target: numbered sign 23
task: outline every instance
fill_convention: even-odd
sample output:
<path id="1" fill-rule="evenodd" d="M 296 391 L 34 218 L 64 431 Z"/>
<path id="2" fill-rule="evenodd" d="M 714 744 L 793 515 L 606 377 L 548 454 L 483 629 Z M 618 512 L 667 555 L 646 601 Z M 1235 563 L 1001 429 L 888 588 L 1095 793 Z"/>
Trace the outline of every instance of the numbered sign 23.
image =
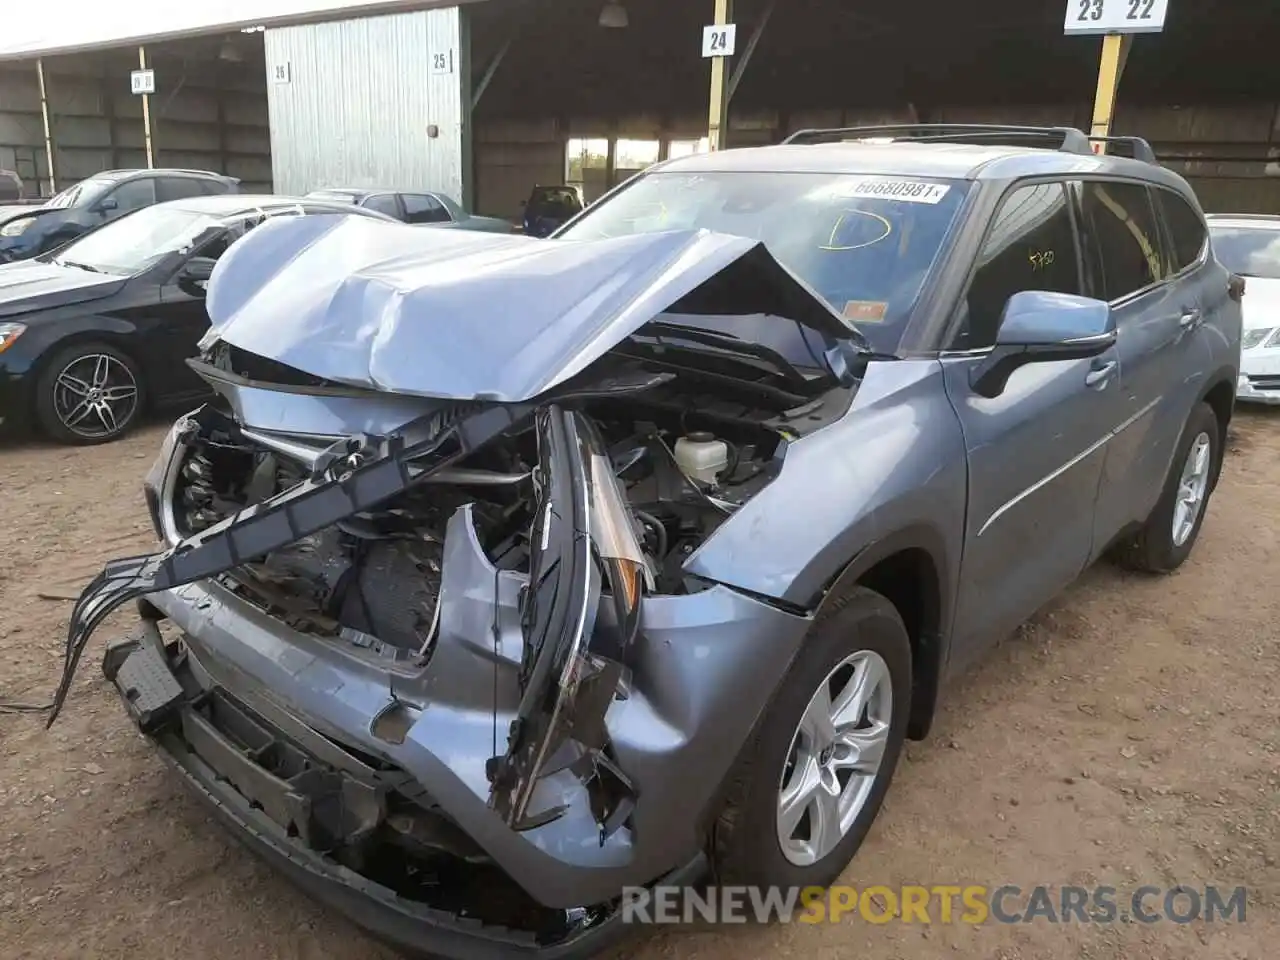
<path id="1" fill-rule="evenodd" d="M 1128 33 L 1157 33 L 1163 30 L 1168 12 L 1169 0 L 1067 0 L 1064 32 L 1069 35 L 1086 35 Z"/>

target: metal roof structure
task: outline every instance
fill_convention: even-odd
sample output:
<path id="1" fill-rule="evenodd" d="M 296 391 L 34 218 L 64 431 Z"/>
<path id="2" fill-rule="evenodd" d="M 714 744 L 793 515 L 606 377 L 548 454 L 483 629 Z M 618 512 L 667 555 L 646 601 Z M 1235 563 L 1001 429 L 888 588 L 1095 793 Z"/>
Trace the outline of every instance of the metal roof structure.
<path id="1" fill-rule="evenodd" d="M 175 3 L 171 0 L 130 0 L 126 3 L 83 4 L 83 0 L 46 0 L 39 4 L 18 5 L 5 12 L 0 39 L 0 61 L 22 59 L 155 42 L 256 27 L 265 27 L 454 6 L 479 0 L 207 0 L 201 3 Z"/>

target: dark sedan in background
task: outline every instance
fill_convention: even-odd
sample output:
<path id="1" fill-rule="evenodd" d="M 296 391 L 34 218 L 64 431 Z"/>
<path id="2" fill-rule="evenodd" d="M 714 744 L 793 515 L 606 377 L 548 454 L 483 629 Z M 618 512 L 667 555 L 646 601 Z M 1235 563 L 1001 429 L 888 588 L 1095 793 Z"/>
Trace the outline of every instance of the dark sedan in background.
<path id="1" fill-rule="evenodd" d="M 329 188 L 311 192 L 307 198 L 350 204 L 363 209 L 371 209 L 405 223 L 496 233 L 512 233 L 515 229 L 514 225 L 505 219 L 470 214 L 456 201 L 444 194 L 430 191 L 405 191 L 352 188 Z"/>
<path id="2" fill-rule="evenodd" d="M 208 387 L 185 365 L 209 325 L 204 303 L 206 283 L 218 258 L 233 242 L 267 218 L 284 215 L 356 215 L 388 221 L 376 212 L 324 201 L 264 196 L 229 195 L 196 198 L 151 206 L 102 227 L 46 256 L 0 266 L 0 430 L 24 432 L 34 426 L 60 443 L 93 444 L 113 440 L 127 431 L 148 406 L 165 406 L 205 396 Z"/>
<path id="3" fill-rule="evenodd" d="M 162 202 L 238 192 L 239 180 L 207 171 L 167 169 L 135 170 L 105 171 L 65 189 L 41 205 L 0 210 L 0 263 L 28 259 L 54 250 L 73 239 L 136 210 Z"/>

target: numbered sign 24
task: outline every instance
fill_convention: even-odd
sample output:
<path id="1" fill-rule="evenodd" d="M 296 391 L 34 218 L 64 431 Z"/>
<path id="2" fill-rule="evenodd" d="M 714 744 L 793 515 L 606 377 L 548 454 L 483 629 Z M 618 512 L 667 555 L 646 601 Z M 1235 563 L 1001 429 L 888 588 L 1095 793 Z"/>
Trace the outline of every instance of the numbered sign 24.
<path id="1" fill-rule="evenodd" d="M 1069 35 L 1085 35 L 1131 33 L 1157 33 L 1163 31 L 1168 12 L 1169 0 L 1068 0 L 1063 31 Z"/>
<path id="2" fill-rule="evenodd" d="M 707 58 L 734 56 L 736 49 L 736 24 L 723 24 L 721 25 L 712 25 L 704 27 L 702 46 L 702 57 Z"/>

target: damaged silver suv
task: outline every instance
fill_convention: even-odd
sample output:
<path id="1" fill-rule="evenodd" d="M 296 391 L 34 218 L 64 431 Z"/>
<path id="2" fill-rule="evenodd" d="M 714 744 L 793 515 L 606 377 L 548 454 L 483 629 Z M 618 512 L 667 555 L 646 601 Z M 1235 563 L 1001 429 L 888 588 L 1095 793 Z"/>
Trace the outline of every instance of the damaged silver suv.
<path id="1" fill-rule="evenodd" d="M 89 635 L 115 607 L 137 600 L 140 627 L 109 646 L 102 665 L 138 726 L 235 833 L 319 898 L 400 947 L 445 957 L 590 956 L 623 931 L 620 902 L 627 888 L 659 882 L 824 885 L 836 879 L 869 832 L 906 739 L 927 734 L 942 683 L 1110 550 L 1142 570 L 1170 571 L 1189 555 L 1218 476 L 1239 364 L 1241 283 L 1214 259 L 1193 192 L 1139 141 L 1117 142 L 1101 157 L 1075 129 L 899 127 L 807 132 L 784 145 L 686 158 L 654 167 L 570 221 L 551 239 L 428 231 L 349 218 L 302 217 L 266 224 L 232 246 L 213 273 L 207 300 L 212 326 L 192 364 L 218 398 L 177 422 L 144 486 L 163 552 L 112 562 L 84 592 L 72 614 L 60 706 Z"/>

